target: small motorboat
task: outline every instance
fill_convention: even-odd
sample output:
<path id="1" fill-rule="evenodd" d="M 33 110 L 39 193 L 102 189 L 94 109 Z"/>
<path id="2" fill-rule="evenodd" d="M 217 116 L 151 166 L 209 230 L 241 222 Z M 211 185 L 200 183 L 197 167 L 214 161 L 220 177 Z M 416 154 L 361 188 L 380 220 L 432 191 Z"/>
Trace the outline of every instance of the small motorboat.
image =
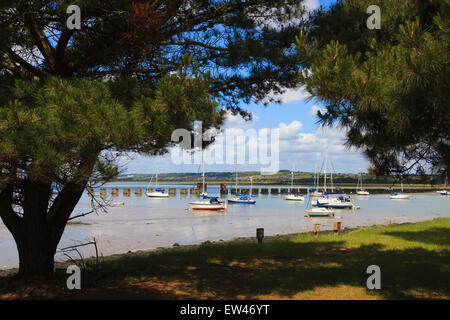
<path id="1" fill-rule="evenodd" d="M 304 197 L 298 194 L 288 194 L 287 196 L 286 194 L 285 200 L 294 201 L 304 201 Z"/>
<path id="2" fill-rule="evenodd" d="M 125 202 L 116 202 L 111 205 L 113 207 L 125 206 Z"/>
<path id="3" fill-rule="evenodd" d="M 256 200 L 251 197 L 251 196 L 239 194 L 237 194 L 228 199 L 228 203 L 232 203 L 247 204 L 255 204 L 256 202 Z"/>
<path id="4" fill-rule="evenodd" d="M 307 213 L 308 218 L 321 217 L 334 217 L 336 212 L 336 211 L 327 208 L 319 207 L 314 207 L 316 208 L 311 208 L 304 211 Z"/>
<path id="5" fill-rule="evenodd" d="M 218 211 L 222 210 L 226 211 L 226 203 L 217 199 L 217 197 L 214 198 L 212 197 L 210 198 L 197 201 L 193 201 L 189 202 L 189 204 L 193 210 L 201 210 Z"/>
<path id="6" fill-rule="evenodd" d="M 368 191 L 364 190 L 358 190 L 356 193 L 359 195 L 370 195 L 370 193 Z"/>

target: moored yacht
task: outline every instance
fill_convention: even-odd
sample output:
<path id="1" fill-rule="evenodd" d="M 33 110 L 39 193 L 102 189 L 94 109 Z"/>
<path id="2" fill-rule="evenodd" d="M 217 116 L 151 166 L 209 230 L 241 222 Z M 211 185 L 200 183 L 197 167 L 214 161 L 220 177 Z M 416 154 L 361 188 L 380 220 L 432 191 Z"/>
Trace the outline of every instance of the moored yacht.
<path id="1" fill-rule="evenodd" d="M 304 197 L 297 193 L 298 192 L 293 192 L 293 182 L 294 174 L 292 169 L 291 172 L 291 192 L 287 195 L 286 195 L 284 199 L 286 200 L 293 201 L 304 201 Z"/>
<path id="2" fill-rule="evenodd" d="M 158 173 L 156 173 L 156 179 L 155 190 L 151 192 L 146 192 L 146 196 L 150 198 L 168 198 L 169 196 L 169 194 L 163 189 L 159 189 L 158 186 Z"/>
<path id="3" fill-rule="evenodd" d="M 403 183 L 401 178 L 401 192 L 396 192 L 389 195 L 389 198 L 392 199 L 403 200 L 410 199 L 411 196 L 412 195 L 403 193 Z"/>

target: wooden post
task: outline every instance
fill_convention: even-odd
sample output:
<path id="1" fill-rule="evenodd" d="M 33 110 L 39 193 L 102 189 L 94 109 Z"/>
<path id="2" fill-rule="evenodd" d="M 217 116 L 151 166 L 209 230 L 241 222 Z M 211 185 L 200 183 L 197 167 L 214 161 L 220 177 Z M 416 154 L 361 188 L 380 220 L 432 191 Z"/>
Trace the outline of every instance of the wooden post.
<path id="1" fill-rule="evenodd" d="M 258 244 L 259 243 L 261 244 L 263 240 L 264 236 L 264 228 L 257 228 L 256 231 L 256 236 L 258 240 Z"/>
<path id="2" fill-rule="evenodd" d="M 335 221 L 333 225 L 333 229 L 335 234 L 339 234 L 339 233 L 341 229 L 341 221 Z"/>
<path id="3" fill-rule="evenodd" d="M 142 189 L 140 188 L 136 188 L 135 191 L 135 196 L 142 196 Z"/>
<path id="4" fill-rule="evenodd" d="M 316 236 L 317 237 L 319 236 L 320 228 L 320 223 L 314 223 L 313 226 L 314 233 Z"/>

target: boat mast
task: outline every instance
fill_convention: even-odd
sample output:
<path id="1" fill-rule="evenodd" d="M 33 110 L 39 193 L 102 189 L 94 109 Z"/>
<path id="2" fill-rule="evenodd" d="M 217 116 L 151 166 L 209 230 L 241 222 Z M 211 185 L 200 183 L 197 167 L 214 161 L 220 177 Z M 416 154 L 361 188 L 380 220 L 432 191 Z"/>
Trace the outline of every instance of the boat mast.
<path id="1" fill-rule="evenodd" d="M 328 191 L 327 190 L 326 185 L 327 179 L 327 175 L 326 171 L 327 167 L 328 149 L 326 152 L 324 167 L 324 192 Z"/>
<path id="2" fill-rule="evenodd" d="M 320 177 L 319 170 L 320 170 L 318 166 L 316 169 L 315 167 L 315 191 L 319 192 L 319 186 L 320 180 L 319 182 Z"/>
<path id="3" fill-rule="evenodd" d="M 238 193 L 237 188 L 238 174 L 237 168 L 237 164 L 236 163 L 235 169 L 236 173 L 235 186 L 235 191 L 237 195 Z"/>
<path id="4" fill-rule="evenodd" d="M 333 173 L 334 169 L 330 160 L 330 177 L 331 191 L 334 192 L 333 177 Z"/>
<path id="5" fill-rule="evenodd" d="M 291 191 L 292 193 L 293 186 L 293 182 L 294 174 L 292 169 L 291 172 Z"/>
<path id="6" fill-rule="evenodd" d="M 202 149 L 202 192 L 204 195 L 205 191 L 205 175 L 204 164 L 203 151 L 203 147 Z"/>
<path id="7" fill-rule="evenodd" d="M 250 196 L 252 196 L 252 185 L 253 177 L 250 177 L 251 186 L 250 189 Z"/>
<path id="8" fill-rule="evenodd" d="M 365 190 L 363 188 L 363 180 L 362 173 L 360 173 L 361 179 L 361 191 Z"/>
<path id="9" fill-rule="evenodd" d="M 313 179 L 313 190 L 317 191 L 316 190 L 316 168 L 314 168 Z"/>

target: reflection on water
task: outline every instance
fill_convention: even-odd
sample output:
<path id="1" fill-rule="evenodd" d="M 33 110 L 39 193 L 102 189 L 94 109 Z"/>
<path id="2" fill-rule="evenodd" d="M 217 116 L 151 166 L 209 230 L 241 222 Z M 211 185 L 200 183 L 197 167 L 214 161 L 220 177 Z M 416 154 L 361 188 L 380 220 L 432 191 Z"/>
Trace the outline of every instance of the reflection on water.
<path id="1" fill-rule="evenodd" d="M 256 228 L 264 228 L 267 235 L 312 231 L 314 221 L 320 221 L 322 231 L 332 229 L 334 219 L 310 219 L 304 217 L 306 202 L 284 200 L 282 195 L 261 195 L 255 198 L 258 202 L 254 205 L 236 204 L 228 206 L 227 212 L 191 211 L 189 207 L 190 196 L 177 195 L 166 199 L 151 199 L 144 196 L 136 197 L 133 193 L 129 198 L 121 196 L 113 198 L 113 202 L 125 202 L 125 206 L 111 207 L 106 214 L 86 216 L 78 220 L 88 225 L 68 225 L 60 244 L 60 248 L 89 240 L 96 237 L 99 249 L 103 255 L 139 250 L 171 246 L 175 243 L 184 244 L 198 243 L 209 240 L 214 241 L 231 239 L 237 237 L 255 236 Z M 450 198 L 430 193 L 413 195 L 410 200 L 390 200 L 388 195 L 353 196 L 356 204 L 362 208 L 358 210 L 337 210 L 336 219 L 342 220 L 342 228 L 378 224 L 413 222 L 431 219 L 437 217 L 450 217 Z M 0 223 L 0 268 L 16 267 L 18 259 L 14 242 L 4 225 Z M 89 211 L 90 205 L 89 197 L 84 195 L 73 214 Z M 210 195 L 218 195 L 219 188 L 212 186 L 207 188 Z M 145 188 L 146 184 L 124 184 L 119 187 L 136 187 Z M 94 253 L 86 247 L 83 255 L 89 256 Z"/>

